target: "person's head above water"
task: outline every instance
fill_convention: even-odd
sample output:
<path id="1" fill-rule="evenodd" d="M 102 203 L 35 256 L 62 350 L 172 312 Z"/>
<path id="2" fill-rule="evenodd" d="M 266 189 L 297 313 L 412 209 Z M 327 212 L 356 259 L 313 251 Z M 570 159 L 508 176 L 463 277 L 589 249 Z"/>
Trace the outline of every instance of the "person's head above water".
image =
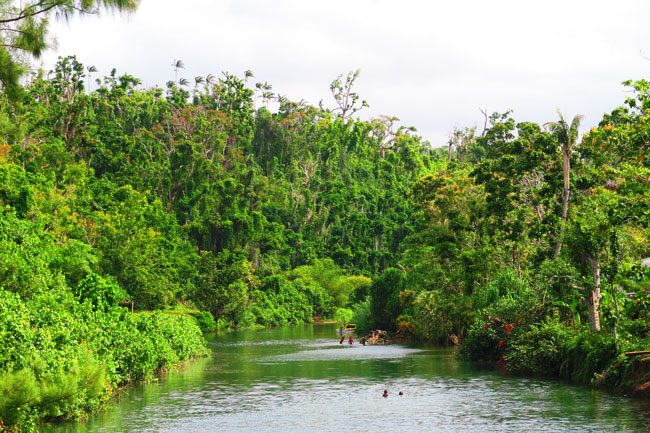
<path id="1" fill-rule="evenodd" d="M 388 392 L 389 391 L 385 390 L 383 392 L 383 397 L 388 397 Z"/>
<path id="2" fill-rule="evenodd" d="M 403 392 L 401 391 L 399 391 L 398 395 L 402 396 L 403 394 Z"/>

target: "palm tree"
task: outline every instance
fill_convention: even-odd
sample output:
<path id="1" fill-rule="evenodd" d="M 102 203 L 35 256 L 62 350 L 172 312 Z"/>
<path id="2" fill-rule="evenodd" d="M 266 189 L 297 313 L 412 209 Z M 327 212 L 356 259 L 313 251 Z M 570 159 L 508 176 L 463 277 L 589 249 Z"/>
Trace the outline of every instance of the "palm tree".
<path id="1" fill-rule="evenodd" d="M 97 68 L 94 66 L 87 66 L 86 69 L 88 73 L 88 80 L 87 85 L 87 89 L 90 93 L 90 89 L 91 77 L 92 73 L 93 73 L 97 72 Z"/>
<path id="2" fill-rule="evenodd" d="M 583 115 L 575 115 L 570 125 L 566 122 L 561 112 L 558 109 L 559 120 L 556 122 L 550 122 L 544 125 L 558 137 L 561 145 L 563 160 L 563 173 L 564 183 L 562 199 L 563 206 L 562 209 L 562 221 L 559 236 L 555 247 L 554 258 L 557 258 L 560 252 L 562 244 L 566 223 L 568 210 L 570 191 L 570 161 L 571 155 L 577 144 L 580 124 L 584 117 Z"/>
<path id="3" fill-rule="evenodd" d="M 178 73 L 180 69 L 185 69 L 185 67 L 183 61 L 179 59 L 179 60 L 174 59 L 172 66 L 174 68 L 175 76 L 175 81 L 178 81 Z"/>
<path id="4" fill-rule="evenodd" d="M 274 94 L 272 91 L 272 85 L 267 82 L 263 83 L 259 82 L 254 85 L 259 93 L 258 97 L 262 100 L 262 105 L 267 105 L 269 101 L 273 100 Z"/>

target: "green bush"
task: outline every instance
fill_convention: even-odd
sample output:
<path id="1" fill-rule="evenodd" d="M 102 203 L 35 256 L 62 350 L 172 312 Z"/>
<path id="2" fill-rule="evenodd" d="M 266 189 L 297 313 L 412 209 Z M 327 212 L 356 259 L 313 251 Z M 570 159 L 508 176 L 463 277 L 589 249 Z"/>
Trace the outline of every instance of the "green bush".
<path id="1" fill-rule="evenodd" d="M 362 333 L 368 331 L 372 329 L 372 318 L 369 299 L 367 297 L 365 300 L 355 305 L 352 310 L 353 311 L 352 322 L 357 325 L 357 331 Z"/>
<path id="2" fill-rule="evenodd" d="M 572 338 L 572 331 L 556 319 L 548 319 L 539 325 L 532 325 L 528 330 L 514 330 L 508 343 L 508 347 L 505 356 L 507 369 L 514 372 L 556 377 L 560 375 L 563 365 L 566 360 L 566 342 Z"/>
<path id="3" fill-rule="evenodd" d="M 93 285 L 88 279 L 83 285 L 97 290 L 84 289 L 81 303 L 77 300 L 70 289 L 63 288 L 39 294 L 25 301 L 17 294 L 0 289 L 0 367 L 0 422 L 7 426 L 30 430 L 38 420 L 70 419 L 98 409 L 117 387 L 129 382 L 151 380 L 155 374 L 191 357 L 205 354 L 207 350 L 202 334 L 194 318 L 186 316 L 175 317 L 161 313 L 130 313 L 127 309 L 114 305 L 117 298 L 109 299 L 106 294 L 121 292 L 98 276 L 93 276 Z"/>
<path id="4" fill-rule="evenodd" d="M 518 294 L 509 293 L 497 298 L 489 307 L 484 308 L 465 338 L 461 352 L 462 356 L 470 360 L 496 362 L 503 366 L 507 363 L 505 355 L 513 335 L 526 329 L 530 324 L 540 322 L 544 309 L 537 293 L 522 286 L 517 289 Z"/>
<path id="5" fill-rule="evenodd" d="M 615 342 L 612 335 L 604 333 L 596 333 L 588 330 L 584 330 L 566 343 L 567 363 L 567 367 L 566 374 L 574 381 L 585 383 L 589 383 L 594 379 L 596 374 L 600 374 L 604 372 L 611 363 L 615 360 L 617 355 Z"/>
<path id="6" fill-rule="evenodd" d="M 203 333 L 207 333 L 212 332 L 217 328 L 217 324 L 212 314 L 208 312 L 202 311 L 203 312 L 196 313 L 192 316 L 196 319 L 197 324 Z"/>
<path id="7" fill-rule="evenodd" d="M 354 316 L 354 314 L 353 310 L 346 308 L 338 308 L 335 313 L 334 315 L 334 319 L 339 322 L 344 323 L 350 323 L 351 321 Z"/>
<path id="8" fill-rule="evenodd" d="M 476 361 L 497 362 L 502 355 L 503 351 L 499 346 L 499 342 L 503 341 L 499 327 L 495 323 L 485 322 L 481 320 L 477 320 L 472 326 L 463 342 L 461 349 L 461 355 L 465 360 Z"/>
<path id="9" fill-rule="evenodd" d="M 403 271 L 395 268 L 387 268 L 380 276 L 373 280 L 370 289 L 370 305 L 373 321 L 373 327 L 378 329 L 393 330 L 395 329 L 396 322 L 402 311 L 401 305 L 399 299 L 399 295 L 404 283 Z"/>
<path id="10" fill-rule="evenodd" d="M 490 306 L 496 303 L 500 298 L 508 296 L 514 298 L 518 298 L 520 294 L 524 293 L 527 289 L 526 283 L 516 275 L 515 271 L 511 269 L 505 269 L 496 275 L 493 280 L 475 290 L 474 295 L 474 306 L 478 309 L 482 309 Z"/>
<path id="11" fill-rule="evenodd" d="M 537 293 L 531 290 L 525 290 L 519 296 L 511 295 L 507 295 L 501 298 L 482 312 L 484 316 L 499 318 L 507 323 L 529 324 L 542 322 L 545 318 L 545 309 Z"/>
<path id="12" fill-rule="evenodd" d="M 297 279 L 297 280 L 292 281 L 298 291 L 304 292 L 309 302 L 312 306 L 314 314 L 320 315 L 324 317 L 332 317 L 335 311 L 334 298 L 328 293 L 326 289 L 322 287 L 317 283 L 313 281 Z"/>
<path id="13" fill-rule="evenodd" d="M 413 329 L 419 337 L 429 341 L 444 343 L 448 343 L 450 335 L 454 334 L 463 338 L 473 322 L 475 314 L 472 308 L 472 299 L 467 296 L 447 296 L 441 291 L 425 291 L 417 295 L 414 302 L 413 315 Z"/>
<path id="14" fill-rule="evenodd" d="M 80 281 L 77 287 L 78 296 L 80 301 L 89 300 L 96 308 L 103 309 L 108 309 L 112 307 L 118 306 L 121 301 L 125 300 L 128 296 L 125 290 L 121 287 L 110 277 L 104 278 L 94 273 L 89 273 L 84 279 Z"/>
<path id="15" fill-rule="evenodd" d="M 252 304 L 249 310 L 255 315 L 257 323 L 261 325 L 280 325 L 304 323 L 308 323 L 312 321 L 313 317 L 313 311 L 312 306 L 309 302 L 307 294 L 303 291 L 305 286 L 288 281 L 284 276 L 279 275 L 265 278 L 261 282 L 259 290 L 255 290 L 251 295 Z"/>

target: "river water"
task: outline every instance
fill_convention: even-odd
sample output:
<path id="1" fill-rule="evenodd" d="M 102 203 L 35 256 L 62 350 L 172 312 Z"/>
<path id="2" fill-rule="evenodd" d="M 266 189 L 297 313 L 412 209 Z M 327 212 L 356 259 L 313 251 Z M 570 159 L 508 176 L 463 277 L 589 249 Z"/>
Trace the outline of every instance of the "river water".
<path id="1" fill-rule="evenodd" d="M 340 345 L 333 325 L 306 325 L 268 330 L 228 333 L 208 340 L 213 352 L 212 357 L 194 362 L 181 371 L 171 373 L 156 383 L 130 388 L 112 403 L 108 410 L 84 422 L 43 427 L 40 431 L 48 433 L 129 432 L 235 432 L 255 433 L 278 432 L 525 432 L 650 432 L 650 402 L 623 398 L 586 387 L 574 386 L 557 381 L 511 377 L 489 369 L 479 369 L 458 360 L 453 349 L 413 345 L 362 346 L 357 343 Z M 383 389 L 389 390 L 389 397 L 382 398 Z"/>

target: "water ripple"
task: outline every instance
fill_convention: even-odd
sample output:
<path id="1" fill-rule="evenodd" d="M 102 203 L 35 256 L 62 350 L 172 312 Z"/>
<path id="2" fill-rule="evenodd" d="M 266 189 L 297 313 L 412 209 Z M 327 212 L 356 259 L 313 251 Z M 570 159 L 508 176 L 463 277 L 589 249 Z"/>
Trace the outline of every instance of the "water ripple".
<path id="1" fill-rule="evenodd" d="M 284 340 L 278 331 L 244 335 L 248 341 L 235 340 L 240 336 L 228 335 L 211 343 L 215 353 L 214 357 L 153 384 L 134 388 L 120 396 L 108 413 L 95 416 L 87 423 L 44 427 L 43 433 L 70 433 L 111 432 L 148 433 L 158 432 L 187 433 L 226 432 L 230 433 L 377 432 L 631 432 L 650 432 L 650 403 L 638 402 L 559 382 L 502 376 L 493 371 L 477 370 L 457 360 L 452 350 L 420 347 L 339 345 L 337 339 L 331 337 L 334 330 L 323 329 L 320 336 L 313 328 L 304 327 L 310 334 L 303 337 L 298 331 L 292 340 Z M 389 398 L 382 398 L 383 389 L 389 390 Z"/>

